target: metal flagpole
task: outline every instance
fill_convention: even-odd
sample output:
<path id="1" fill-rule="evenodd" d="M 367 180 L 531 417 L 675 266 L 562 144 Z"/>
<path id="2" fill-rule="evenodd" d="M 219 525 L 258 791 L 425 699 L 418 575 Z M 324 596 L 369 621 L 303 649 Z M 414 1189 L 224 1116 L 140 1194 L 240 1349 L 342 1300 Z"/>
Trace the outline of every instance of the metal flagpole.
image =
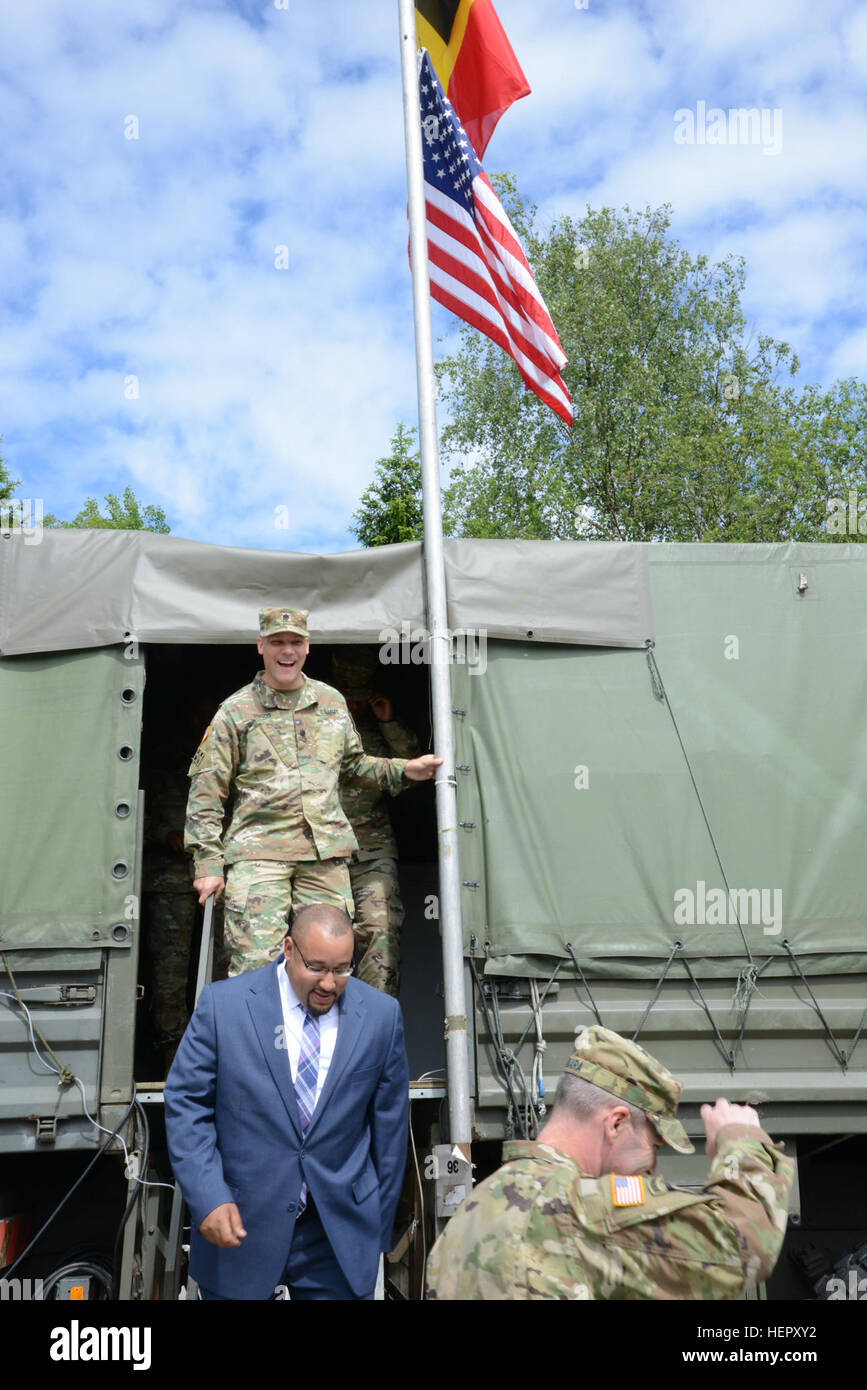
<path id="1" fill-rule="evenodd" d="M 431 670 L 434 750 L 443 760 L 436 779 L 440 895 L 439 912 L 443 956 L 447 1082 L 451 1142 L 465 1147 L 468 1158 L 471 1139 L 471 1117 L 457 829 L 457 814 L 450 678 L 451 641 L 447 621 L 433 354 L 414 8 L 414 0 L 398 0 L 408 189 L 423 506 L 426 594 L 431 637 Z"/>

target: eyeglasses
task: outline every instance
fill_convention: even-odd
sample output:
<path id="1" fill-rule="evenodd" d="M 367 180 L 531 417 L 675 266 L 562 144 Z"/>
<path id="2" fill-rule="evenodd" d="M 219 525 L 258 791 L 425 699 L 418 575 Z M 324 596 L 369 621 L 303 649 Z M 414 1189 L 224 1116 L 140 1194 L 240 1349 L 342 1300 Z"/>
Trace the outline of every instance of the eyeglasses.
<path id="1" fill-rule="evenodd" d="M 314 966 L 309 964 L 297 944 L 293 938 L 293 945 L 294 949 L 300 957 L 304 965 L 308 972 L 316 976 L 322 977 L 330 973 L 337 979 L 347 978 L 353 974 L 354 970 L 354 965 L 336 967 Z"/>

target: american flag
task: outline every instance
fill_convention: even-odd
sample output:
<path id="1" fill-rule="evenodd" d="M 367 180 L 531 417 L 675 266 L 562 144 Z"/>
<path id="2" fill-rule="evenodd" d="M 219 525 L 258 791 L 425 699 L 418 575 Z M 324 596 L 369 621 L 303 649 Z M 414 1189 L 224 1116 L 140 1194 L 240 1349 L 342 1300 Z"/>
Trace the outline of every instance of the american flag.
<path id="1" fill-rule="evenodd" d="M 567 360 L 514 230 L 434 72 L 426 50 L 419 51 L 419 85 L 431 294 L 436 300 L 497 343 L 513 357 L 526 386 L 571 426 L 573 419 L 571 400 L 560 373 Z"/>
<path id="2" fill-rule="evenodd" d="M 645 1201 L 643 1181 L 640 1175 L 632 1176 L 624 1176 L 611 1174 L 613 1205 L 619 1207 L 642 1205 Z"/>

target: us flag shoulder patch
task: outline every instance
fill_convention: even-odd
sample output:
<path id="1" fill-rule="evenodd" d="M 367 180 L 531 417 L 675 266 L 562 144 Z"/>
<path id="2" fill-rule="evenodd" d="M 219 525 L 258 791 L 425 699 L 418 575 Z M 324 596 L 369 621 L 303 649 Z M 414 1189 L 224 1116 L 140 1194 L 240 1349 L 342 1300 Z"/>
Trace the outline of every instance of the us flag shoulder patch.
<path id="1" fill-rule="evenodd" d="M 643 1205 L 645 1201 L 645 1195 L 643 1179 L 641 1175 L 624 1176 L 611 1174 L 611 1180 L 612 1202 L 615 1207 L 626 1207 Z"/>

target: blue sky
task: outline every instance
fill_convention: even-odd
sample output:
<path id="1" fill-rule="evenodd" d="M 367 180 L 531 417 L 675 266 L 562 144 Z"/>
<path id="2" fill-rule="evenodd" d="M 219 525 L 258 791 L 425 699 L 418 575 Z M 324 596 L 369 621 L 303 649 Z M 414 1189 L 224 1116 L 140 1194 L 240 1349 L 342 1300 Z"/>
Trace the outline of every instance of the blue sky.
<path id="1" fill-rule="evenodd" d="M 174 534 L 223 544 L 322 552 L 354 548 L 346 525 L 399 419 L 413 424 L 416 411 L 396 0 L 229 0 L 37 1 L 0 12 L 3 191 L 0 207 L 0 428 L 3 457 L 23 497 L 43 498 L 45 509 L 70 517 L 85 499 L 131 485 L 141 501 L 163 506 Z M 484 160 L 489 170 L 509 169 L 546 219 L 600 205 L 674 205 L 673 233 L 694 253 L 743 255 L 748 262 L 747 311 L 756 330 L 790 341 L 802 360 L 802 382 L 867 374 L 865 151 L 867 147 L 867 10 L 847 0 L 586 0 L 497 0 L 498 12 L 534 91 L 503 117 Z M 778 152 L 747 144 L 677 144 L 675 112 L 752 107 L 777 112 Z M 434 305 L 435 335 L 454 334 L 454 319 Z M 289 529 L 275 527 L 277 508 L 288 508 Z"/>

